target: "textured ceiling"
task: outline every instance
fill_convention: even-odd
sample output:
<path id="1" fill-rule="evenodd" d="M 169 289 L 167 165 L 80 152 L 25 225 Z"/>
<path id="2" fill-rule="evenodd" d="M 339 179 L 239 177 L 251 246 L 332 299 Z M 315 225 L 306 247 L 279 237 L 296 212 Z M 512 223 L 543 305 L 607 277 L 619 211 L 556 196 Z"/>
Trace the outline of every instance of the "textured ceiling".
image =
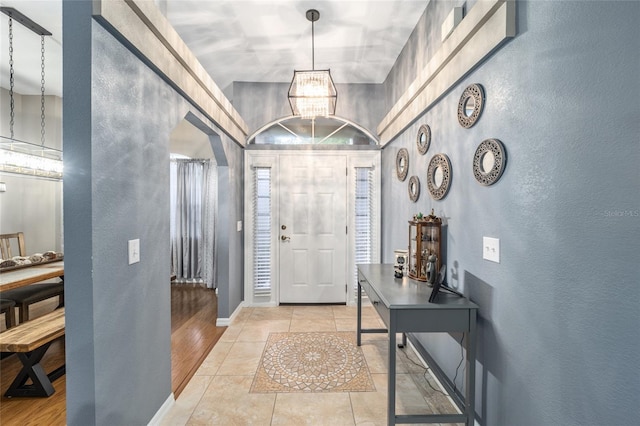
<path id="1" fill-rule="evenodd" d="M 287 82 L 291 80 L 294 69 L 303 70 L 312 68 L 311 47 L 311 24 L 304 15 L 307 10 L 313 8 L 320 12 L 320 19 L 315 24 L 315 69 L 330 69 L 336 83 L 379 83 L 383 82 L 427 5 L 429 0 L 318 0 L 314 1 L 292 0 L 160 0 L 156 2 L 183 39 L 225 93 L 233 81 L 274 82 Z M 61 95 L 62 43 L 61 0 L 0 0 L 0 5 L 14 7 L 54 34 L 46 39 L 46 93 Z M 40 37 L 14 22 L 14 53 L 16 92 L 26 94 L 40 94 Z M 2 87 L 8 87 L 8 18 L 1 13 L 0 30 Z"/>

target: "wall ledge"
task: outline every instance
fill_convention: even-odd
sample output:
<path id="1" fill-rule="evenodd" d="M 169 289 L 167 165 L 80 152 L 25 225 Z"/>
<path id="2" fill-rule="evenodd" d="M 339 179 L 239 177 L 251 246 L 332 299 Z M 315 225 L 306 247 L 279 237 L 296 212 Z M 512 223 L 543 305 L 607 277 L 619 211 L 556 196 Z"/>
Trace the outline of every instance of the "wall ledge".
<path id="1" fill-rule="evenodd" d="M 241 147 L 245 145 L 248 127 L 235 109 L 197 59 L 153 2 L 134 0 L 94 0 L 93 17 L 120 39 L 124 39 L 146 63 L 152 67 L 156 72 L 199 109 Z"/>
<path id="2" fill-rule="evenodd" d="M 516 0 L 483 0 L 477 2 L 438 50 L 377 127 L 377 132 L 380 137 L 380 143 L 383 147 L 394 139 L 428 109 L 432 106 L 450 89 L 507 40 L 516 35 Z"/>

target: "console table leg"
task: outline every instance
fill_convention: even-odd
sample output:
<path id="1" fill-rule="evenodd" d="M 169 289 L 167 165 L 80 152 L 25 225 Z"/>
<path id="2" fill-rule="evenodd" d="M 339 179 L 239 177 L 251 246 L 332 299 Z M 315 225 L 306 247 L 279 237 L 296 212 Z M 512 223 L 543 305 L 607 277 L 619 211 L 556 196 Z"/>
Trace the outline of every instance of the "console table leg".
<path id="1" fill-rule="evenodd" d="M 467 365 L 465 381 L 466 381 L 465 386 L 466 422 L 466 426 L 473 426 L 475 422 L 475 380 L 476 358 L 476 334 L 477 322 L 476 313 L 474 312 L 470 315 L 469 326 L 469 330 L 466 334 L 466 342 L 465 347 L 466 351 Z"/>
<path id="2" fill-rule="evenodd" d="M 396 326 L 393 317 L 390 321 L 388 334 L 389 338 L 389 352 L 388 356 L 389 360 L 388 372 L 388 425 L 395 425 L 395 404 L 396 382 Z"/>
<path id="3" fill-rule="evenodd" d="M 361 346 L 361 338 L 362 322 L 361 318 L 362 314 L 362 288 L 360 283 L 358 280 L 357 287 L 357 346 Z"/>

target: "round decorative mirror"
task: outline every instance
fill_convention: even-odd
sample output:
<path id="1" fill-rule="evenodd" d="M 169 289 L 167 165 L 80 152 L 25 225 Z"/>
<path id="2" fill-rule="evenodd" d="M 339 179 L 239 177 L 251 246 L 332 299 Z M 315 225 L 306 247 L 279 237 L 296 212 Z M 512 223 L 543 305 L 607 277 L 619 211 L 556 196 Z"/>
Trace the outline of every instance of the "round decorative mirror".
<path id="1" fill-rule="evenodd" d="M 427 175 L 427 186 L 432 198 L 439 200 L 445 197 L 449 189 L 451 182 L 451 167 L 449 159 L 445 154 L 436 154 L 431 159 L 429 163 Z"/>
<path id="2" fill-rule="evenodd" d="M 397 176 L 400 181 L 404 181 L 407 177 L 409 165 L 409 156 L 407 148 L 401 148 L 398 152 L 396 158 L 396 168 Z"/>
<path id="3" fill-rule="evenodd" d="M 474 176 L 479 183 L 486 186 L 492 185 L 500 179 L 506 165 L 506 152 L 502 143 L 497 139 L 487 139 L 480 144 L 476 150 L 473 161 L 473 170 Z"/>
<path id="4" fill-rule="evenodd" d="M 431 139 L 431 131 L 429 125 L 422 125 L 418 131 L 417 140 L 416 140 L 418 152 L 423 155 L 428 151 L 430 145 Z"/>
<path id="5" fill-rule="evenodd" d="M 472 84 L 466 88 L 462 94 L 458 103 L 458 120 L 461 126 L 465 128 L 470 128 L 476 123 L 480 116 L 484 105 L 484 92 L 482 86 L 479 84 Z"/>
<path id="6" fill-rule="evenodd" d="M 420 182 L 418 177 L 416 176 L 411 176 L 409 180 L 408 189 L 409 197 L 411 201 L 415 202 L 418 200 L 420 193 Z"/>

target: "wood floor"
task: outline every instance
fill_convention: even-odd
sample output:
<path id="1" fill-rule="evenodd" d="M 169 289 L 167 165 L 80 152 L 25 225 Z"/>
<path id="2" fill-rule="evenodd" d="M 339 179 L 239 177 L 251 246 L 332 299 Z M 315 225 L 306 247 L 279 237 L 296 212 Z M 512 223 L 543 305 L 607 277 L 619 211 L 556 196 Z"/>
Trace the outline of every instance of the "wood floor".
<path id="1" fill-rule="evenodd" d="M 172 389 L 176 398 L 184 388 L 199 366 L 225 330 L 225 327 L 216 327 L 217 311 L 217 298 L 214 291 L 197 286 L 186 286 L 172 285 L 171 300 L 172 327 L 171 332 L 172 356 Z M 49 426 L 66 424 L 66 379 L 64 375 L 53 383 L 56 392 L 49 398 L 5 398 L 4 393 L 19 370 L 20 363 L 16 356 L 10 356 L 0 360 L 0 391 L 3 395 L 0 399 L 0 426 L 25 425 L 44 425 Z M 64 363 L 64 339 L 59 339 L 52 344 L 42 360 L 45 371 L 51 371 Z M 53 310 L 57 304 L 56 300 L 42 302 L 32 305 L 31 312 L 34 317 Z M 4 330 L 4 316 L 1 323 Z"/>

